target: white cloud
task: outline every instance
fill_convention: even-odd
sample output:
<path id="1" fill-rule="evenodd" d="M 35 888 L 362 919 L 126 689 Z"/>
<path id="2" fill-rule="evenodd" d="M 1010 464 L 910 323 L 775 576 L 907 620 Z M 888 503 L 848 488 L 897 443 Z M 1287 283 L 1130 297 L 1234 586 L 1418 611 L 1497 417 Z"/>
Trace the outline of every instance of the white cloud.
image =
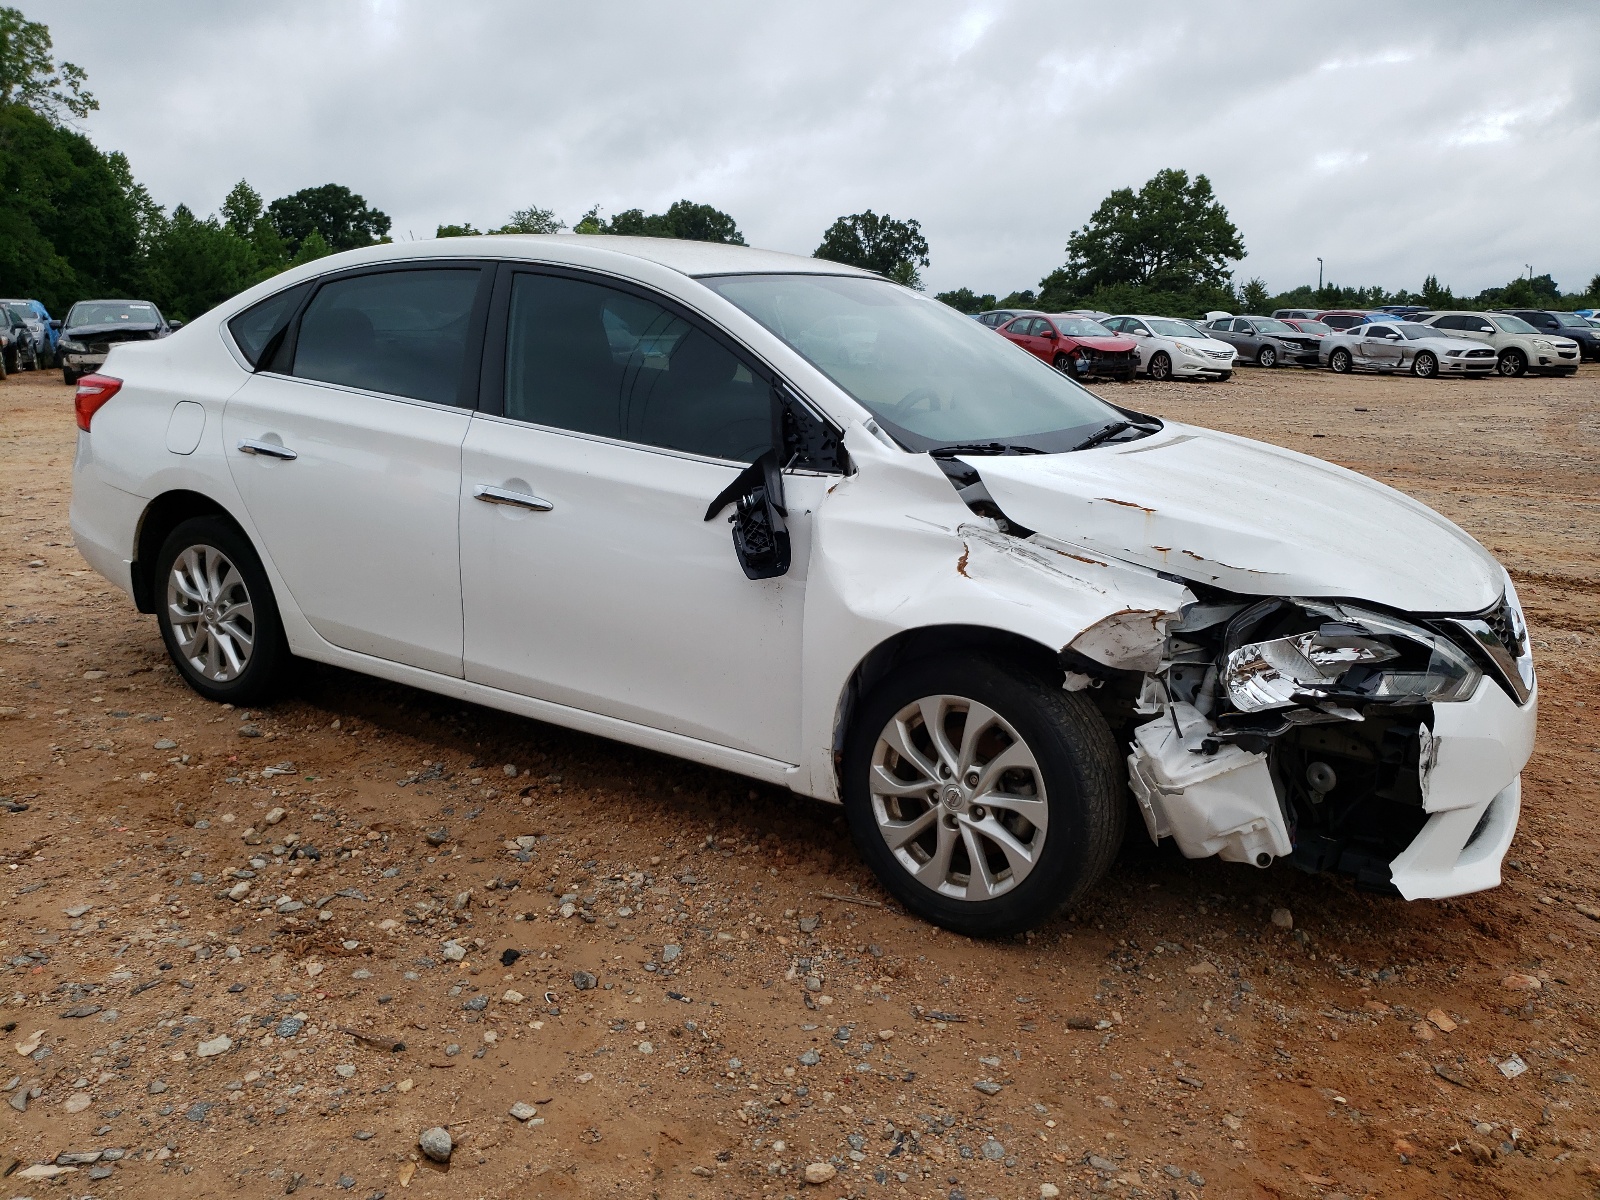
<path id="1" fill-rule="evenodd" d="M 1435 10 L 1404 5 L 1358 16 L 1317 9 L 1284 11 L 1263 22 L 1252 5 L 1157 3 L 1060 11 L 1010 0 L 752 6 L 727 0 L 668 6 L 635 0 L 592 6 L 495 0 L 446 6 L 414 0 L 282 0 L 270 6 L 21 0 L 30 17 L 49 22 L 59 54 L 84 66 L 104 108 L 86 126 L 101 147 L 124 150 L 160 202 L 211 211 L 241 176 L 269 197 L 332 180 L 347 184 L 394 217 L 397 235 L 429 236 L 439 222 L 499 223 L 511 210 L 536 203 L 572 220 L 592 204 L 657 210 L 685 196 L 732 212 L 751 243 L 808 253 L 835 216 L 867 208 L 920 219 L 933 248 L 929 284 L 1002 292 L 1032 284 L 1062 261 L 1067 238 L 1111 188 L 1138 185 L 1163 166 L 1207 173 L 1251 252 L 1238 271 L 1282 288 L 1314 278 L 1320 253 L 1333 280 L 1416 287 L 1428 272 L 1461 291 L 1511 279 L 1527 261 L 1574 286 L 1600 270 L 1600 244 L 1573 234 L 1591 221 L 1600 170 L 1600 7 L 1578 0 L 1515 7 L 1461 0 L 1443 21 Z"/>

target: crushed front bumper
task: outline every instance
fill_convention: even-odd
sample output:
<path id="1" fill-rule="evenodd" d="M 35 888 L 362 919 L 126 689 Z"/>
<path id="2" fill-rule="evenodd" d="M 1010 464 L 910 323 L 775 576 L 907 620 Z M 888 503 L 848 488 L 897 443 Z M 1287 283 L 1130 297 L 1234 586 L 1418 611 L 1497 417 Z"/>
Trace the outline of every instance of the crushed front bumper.
<path id="1" fill-rule="evenodd" d="M 1537 689 L 1520 705 L 1487 676 L 1468 701 L 1433 705 L 1432 729 L 1423 728 L 1418 770 L 1423 818 L 1421 828 L 1388 864 L 1389 883 L 1405 899 L 1444 898 L 1486 889 L 1501 883 L 1501 864 L 1516 832 L 1520 811 L 1520 774 L 1532 751 L 1537 712 Z M 1153 841 L 1170 836 L 1187 858 L 1210 857 L 1265 866 L 1294 850 L 1294 840 L 1266 754 L 1249 753 L 1235 746 L 1206 745 L 1212 723 L 1189 704 L 1177 703 L 1136 730 L 1129 760 L 1129 784 Z"/>

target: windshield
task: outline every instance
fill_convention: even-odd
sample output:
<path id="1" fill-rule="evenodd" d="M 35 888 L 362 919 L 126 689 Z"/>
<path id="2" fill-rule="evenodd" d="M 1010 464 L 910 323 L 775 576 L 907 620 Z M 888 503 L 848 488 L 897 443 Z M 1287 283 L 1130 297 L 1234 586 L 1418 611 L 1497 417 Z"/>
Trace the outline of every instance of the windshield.
<path id="1" fill-rule="evenodd" d="M 27 304 L 19 303 L 10 303 L 5 305 L 6 310 L 12 315 L 23 320 L 30 320 L 34 319 L 34 315 L 31 309 Z"/>
<path id="2" fill-rule="evenodd" d="M 1414 323 L 1397 323 L 1391 326 L 1400 331 L 1404 337 L 1410 340 L 1419 340 L 1441 336 L 1440 331 L 1431 327 Z"/>
<path id="3" fill-rule="evenodd" d="M 69 314 L 68 324 L 78 326 L 112 324 L 120 322 L 157 324 L 160 318 L 155 306 L 146 302 L 94 301 L 75 304 Z"/>
<path id="4" fill-rule="evenodd" d="M 1298 327 L 1302 332 L 1314 334 L 1329 335 L 1333 333 L 1333 329 L 1323 322 L 1307 319 L 1298 321 Z"/>
<path id="5" fill-rule="evenodd" d="M 1258 332 L 1274 334 L 1294 334 L 1299 332 L 1282 321 L 1270 318 L 1257 320 L 1253 322 L 1255 328 Z"/>
<path id="6" fill-rule="evenodd" d="M 1534 334 L 1538 331 L 1530 324 L 1518 317 L 1502 314 L 1490 314 L 1488 319 L 1504 332 L 1515 334 Z"/>
<path id="7" fill-rule="evenodd" d="M 1188 323 L 1175 319 L 1150 319 L 1146 323 L 1154 335 L 1165 337 L 1186 338 L 1208 337 L 1208 336 Z"/>
<path id="8" fill-rule="evenodd" d="M 1585 319 L 1573 313 L 1555 313 L 1558 324 L 1562 327 L 1584 329 L 1589 327 Z"/>
<path id="9" fill-rule="evenodd" d="M 702 278 L 704 283 L 766 327 L 872 413 L 904 447 L 921 452 L 955 444 L 1000 442 L 1053 451 L 1071 449 L 1086 434 L 1120 418 L 1120 412 L 1026 351 L 943 305 L 880 279 L 807 275 L 747 275 Z"/>
<path id="10" fill-rule="evenodd" d="M 1062 334 L 1071 337 L 1112 337 L 1119 336 L 1099 322 L 1089 318 L 1070 316 L 1056 316 L 1051 318 Z"/>

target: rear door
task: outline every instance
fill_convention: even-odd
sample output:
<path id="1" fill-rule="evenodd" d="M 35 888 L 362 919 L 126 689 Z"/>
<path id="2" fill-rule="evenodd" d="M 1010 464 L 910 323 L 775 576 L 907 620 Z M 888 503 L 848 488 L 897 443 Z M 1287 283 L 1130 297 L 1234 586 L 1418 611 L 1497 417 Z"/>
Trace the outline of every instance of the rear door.
<path id="1" fill-rule="evenodd" d="M 466 678 L 494 687 L 790 763 L 799 760 L 800 655 L 810 514 L 830 480 L 820 475 L 785 475 L 788 521 L 793 545 L 790 571 L 776 579 L 748 580 L 736 559 L 726 512 L 706 520 L 708 503 L 774 441 L 772 380 L 736 346 L 664 297 L 601 276 L 506 267 L 497 291 L 485 368 L 483 409 L 466 438 L 460 499 Z"/>
<path id="2" fill-rule="evenodd" d="M 315 632 L 337 647 L 450 675 L 462 675 L 462 625 L 458 525 L 461 450 L 476 393 L 489 272 L 476 263 L 372 268 L 324 279 L 258 371 L 227 403 L 223 421 L 230 468 L 265 552 Z"/>

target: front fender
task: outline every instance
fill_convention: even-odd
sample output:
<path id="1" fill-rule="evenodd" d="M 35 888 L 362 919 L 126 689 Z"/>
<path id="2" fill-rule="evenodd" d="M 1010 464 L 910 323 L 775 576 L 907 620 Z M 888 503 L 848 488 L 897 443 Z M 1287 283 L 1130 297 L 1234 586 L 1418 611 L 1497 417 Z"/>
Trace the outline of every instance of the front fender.
<path id="1" fill-rule="evenodd" d="M 884 446 L 858 426 L 850 427 L 845 442 L 859 471 L 830 488 L 815 512 L 805 614 L 802 719 L 809 794 L 837 800 L 832 738 L 840 705 L 856 670 L 873 650 L 898 634 L 939 625 L 990 629 L 1020 636 L 1056 651 L 1070 649 L 1108 667 L 1146 670 L 1158 661 L 1167 619 L 1195 598 L 1188 588 L 1155 572 L 1039 537 L 1024 539 L 1001 533 L 993 521 L 973 515 L 933 459 Z"/>

